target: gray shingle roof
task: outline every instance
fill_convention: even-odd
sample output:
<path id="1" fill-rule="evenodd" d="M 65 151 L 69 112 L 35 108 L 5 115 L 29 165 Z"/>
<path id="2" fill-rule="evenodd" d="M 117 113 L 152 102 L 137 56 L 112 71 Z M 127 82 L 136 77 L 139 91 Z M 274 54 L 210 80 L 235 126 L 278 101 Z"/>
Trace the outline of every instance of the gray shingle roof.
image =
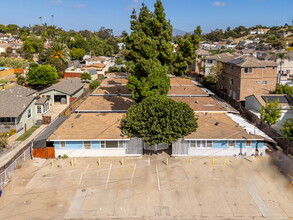
<path id="1" fill-rule="evenodd" d="M 3 90 L 5 91 L 0 91 L 0 117 L 19 117 L 27 108 L 32 102 L 35 98 L 36 97 L 32 96 L 36 91 L 31 89 L 20 86 L 16 86 L 9 89 Z"/>
<path id="2" fill-rule="evenodd" d="M 41 105 L 45 104 L 45 103 L 48 99 L 46 97 L 42 97 L 38 99 L 35 103 L 35 105 Z"/>
<path id="3" fill-rule="evenodd" d="M 83 84 L 82 84 L 80 79 L 78 78 L 70 78 L 65 80 L 64 80 L 57 83 L 41 91 L 40 94 L 42 94 L 52 90 L 56 90 L 62 93 L 64 93 L 68 95 L 72 95 L 76 93 L 78 91 L 83 88 Z"/>

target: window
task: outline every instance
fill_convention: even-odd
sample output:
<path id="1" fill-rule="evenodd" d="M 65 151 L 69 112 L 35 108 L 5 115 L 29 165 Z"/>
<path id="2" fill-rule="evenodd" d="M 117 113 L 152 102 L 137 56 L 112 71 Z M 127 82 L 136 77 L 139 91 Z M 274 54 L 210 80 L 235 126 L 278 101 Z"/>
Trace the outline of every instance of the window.
<path id="1" fill-rule="evenodd" d="M 192 148 L 204 148 L 208 147 L 210 148 L 212 147 L 212 143 L 214 142 L 210 141 L 202 140 L 195 141 L 191 140 L 193 141 L 189 141 L 189 147 Z"/>
<path id="2" fill-rule="evenodd" d="M 244 68 L 244 73 L 252 73 L 252 68 Z"/>
<path id="3" fill-rule="evenodd" d="M 257 83 L 262 83 L 262 81 L 254 81 Z"/>
<path id="4" fill-rule="evenodd" d="M 91 142 L 89 141 L 84 141 L 84 149 L 91 149 Z"/>
<path id="5" fill-rule="evenodd" d="M 228 147 L 230 148 L 234 148 L 236 146 L 236 142 L 233 140 L 228 142 Z"/>
<path id="6" fill-rule="evenodd" d="M 246 147 L 251 147 L 251 142 L 252 141 L 248 140 L 246 142 Z"/>
<path id="7" fill-rule="evenodd" d="M 123 148 L 123 141 L 101 141 L 101 148 Z"/>
<path id="8" fill-rule="evenodd" d="M 42 112 L 42 107 L 39 105 L 37 105 L 37 114 L 41 114 Z"/>
<path id="9" fill-rule="evenodd" d="M 207 147 L 212 148 L 213 146 L 213 141 L 207 141 Z"/>
<path id="10" fill-rule="evenodd" d="M 196 145 L 197 143 L 197 148 L 202 148 L 206 147 L 206 141 L 200 140 L 201 141 L 197 141 L 197 142 Z"/>
<path id="11" fill-rule="evenodd" d="M 60 143 L 60 147 L 63 148 L 67 147 L 66 146 L 66 142 L 65 141 L 61 141 Z"/>
<path id="12" fill-rule="evenodd" d="M 213 62 L 213 60 L 207 60 L 207 63 L 212 64 Z"/>
<path id="13" fill-rule="evenodd" d="M 30 118 L 32 117 L 31 110 L 31 109 L 28 109 L 28 116 L 27 114 L 28 118 Z"/>
<path id="14" fill-rule="evenodd" d="M 286 70 L 286 73 L 289 74 L 290 74 L 290 70 Z"/>
<path id="15" fill-rule="evenodd" d="M 194 141 L 190 141 L 189 143 L 189 147 L 192 148 L 196 148 L 196 142 Z"/>
<path id="16" fill-rule="evenodd" d="M 262 81 L 263 86 L 264 85 L 268 85 L 268 81 Z"/>

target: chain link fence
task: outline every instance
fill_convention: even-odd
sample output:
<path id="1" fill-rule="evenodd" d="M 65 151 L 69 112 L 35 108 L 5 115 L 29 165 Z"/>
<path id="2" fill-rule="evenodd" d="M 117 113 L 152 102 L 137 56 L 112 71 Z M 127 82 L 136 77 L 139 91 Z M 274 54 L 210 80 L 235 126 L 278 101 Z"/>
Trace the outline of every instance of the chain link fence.
<path id="1" fill-rule="evenodd" d="M 29 143 L 24 147 L 9 161 L 2 167 L 0 169 L 0 189 L 2 189 L 5 184 L 9 182 L 11 173 L 15 170 L 20 168 L 24 162 L 24 161 L 32 159 L 31 154 L 31 143 Z"/>

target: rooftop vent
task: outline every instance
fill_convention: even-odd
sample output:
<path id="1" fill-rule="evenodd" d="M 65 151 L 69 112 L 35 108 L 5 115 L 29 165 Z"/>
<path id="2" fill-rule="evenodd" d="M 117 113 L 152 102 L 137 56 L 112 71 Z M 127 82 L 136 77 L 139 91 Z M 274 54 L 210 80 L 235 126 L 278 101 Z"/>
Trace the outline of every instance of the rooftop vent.
<path id="1" fill-rule="evenodd" d="M 199 103 L 199 101 L 197 100 L 195 100 L 195 103 Z"/>
<path id="2" fill-rule="evenodd" d="M 217 122 L 216 121 L 215 126 L 217 126 L 221 123 L 219 122 Z"/>

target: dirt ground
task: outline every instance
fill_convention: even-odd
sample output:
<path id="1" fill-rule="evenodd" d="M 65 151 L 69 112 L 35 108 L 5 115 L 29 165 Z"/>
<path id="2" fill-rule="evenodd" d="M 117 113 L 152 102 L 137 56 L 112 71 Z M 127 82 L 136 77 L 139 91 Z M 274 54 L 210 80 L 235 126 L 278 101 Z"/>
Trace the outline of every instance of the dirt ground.
<path id="1" fill-rule="evenodd" d="M 146 155 L 141 158 L 121 158 L 100 158 L 100 166 L 97 158 L 77 158 L 71 167 L 72 158 L 55 160 L 52 168 L 50 160 L 36 159 L 25 162 L 21 168 L 16 170 L 11 176 L 11 181 L 3 190 L 3 194 L 0 200 L 0 219 L 90 219 L 94 218 L 105 219 L 193 219 L 293 219 L 293 189 L 286 178 L 270 163 L 267 156 L 259 159 L 251 158 L 246 159 L 227 157 L 215 157 L 213 166 L 212 158 L 207 157 L 203 158 L 198 157 L 188 158 L 170 158 L 166 161 L 167 155 L 163 153 L 150 157 Z"/>

